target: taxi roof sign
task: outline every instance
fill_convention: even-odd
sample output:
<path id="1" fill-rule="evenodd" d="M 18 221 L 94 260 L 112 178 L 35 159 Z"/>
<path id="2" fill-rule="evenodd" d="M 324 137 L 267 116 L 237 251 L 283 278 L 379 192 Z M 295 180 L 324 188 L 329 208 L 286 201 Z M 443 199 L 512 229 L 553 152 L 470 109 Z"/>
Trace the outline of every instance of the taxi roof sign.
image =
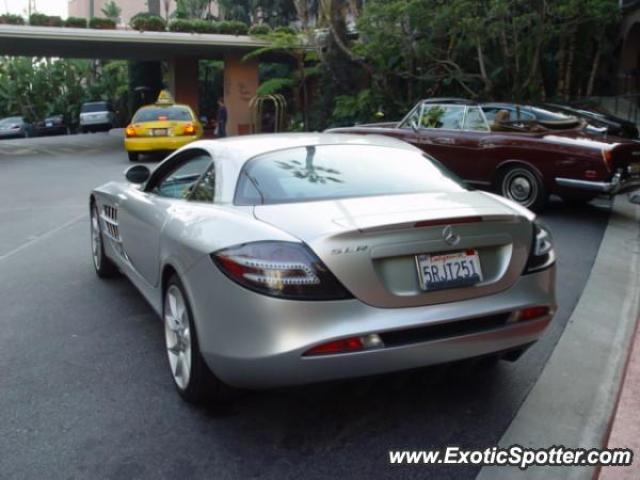
<path id="1" fill-rule="evenodd" d="M 175 102 L 171 94 L 168 90 L 162 90 L 159 95 L 156 102 L 157 105 L 173 105 Z"/>

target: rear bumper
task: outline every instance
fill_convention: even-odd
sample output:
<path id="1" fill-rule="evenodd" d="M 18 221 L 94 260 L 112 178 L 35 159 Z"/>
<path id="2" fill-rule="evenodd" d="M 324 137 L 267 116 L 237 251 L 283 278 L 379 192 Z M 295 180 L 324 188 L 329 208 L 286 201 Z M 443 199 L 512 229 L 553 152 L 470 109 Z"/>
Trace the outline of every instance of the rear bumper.
<path id="1" fill-rule="evenodd" d="M 197 136 L 181 136 L 179 137 L 150 137 L 146 138 L 142 137 L 136 138 L 126 138 L 124 142 L 125 150 L 128 152 L 140 152 L 163 151 L 171 151 L 176 150 L 199 139 Z"/>
<path id="2" fill-rule="evenodd" d="M 561 187 L 566 188 L 604 194 L 614 195 L 640 189 L 640 177 L 629 177 L 623 178 L 621 174 L 616 173 L 609 182 L 601 182 L 562 178 L 560 177 L 555 179 L 557 185 Z"/>
<path id="3" fill-rule="evenodd" d="M 221 274 L 208 258 L 198 263 L 184 276 L 184 283 L 191 301 L 201 350 L 206 362 L 219 378 L 235 387 L 260 388 L 311 383 L 330 380 L 371 375 L 421 367 L 515 349 L 536 342 L 551 321 L 552 315 L 515 323 L 509 313 L 531 306 L 548 306 L 555 311 L 555 267 L 520 277 L 512 287 L 499 293 L 469 300 L 420 307 L 392 308 L 373 307 L 358 300 L 311 302 L 281 300 L 253 293 L 233 283 Z M 387 339 L 392 332 L 398 335 L 384 347 L 350 353 L 335 354 L 309 357 L 303 354 L 313 347 L 337 339 L 375 334 Z M 458 320 L 474 326 L 471 330 L 426 337 L 422 334 L 426 328 L 450 325 Z M 473 322 L 494 315 L 510 319 L 506 322 L 478 328 Z"/>

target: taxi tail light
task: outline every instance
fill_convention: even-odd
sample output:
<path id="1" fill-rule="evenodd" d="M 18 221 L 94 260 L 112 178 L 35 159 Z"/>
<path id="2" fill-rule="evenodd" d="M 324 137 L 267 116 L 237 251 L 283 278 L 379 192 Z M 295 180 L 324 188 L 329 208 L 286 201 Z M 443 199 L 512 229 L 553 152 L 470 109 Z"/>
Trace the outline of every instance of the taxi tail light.
<path id="1" fill-rule="evenodd" d="M 196 134 L 196 129 L 195 125 L 191 124 L 189 124 L 184 127 L 183 134 L 191 136 Z"/>
<path id="2" fill-rule="evenodd" d="M 323 263 L 305 244 L 280 241 L 258 241 L 235 246 L 218 251 L 211 255 L 214 262 L 223 273 L 234 282 L 248 289 L 261 294 L 285 299 L 302 300 L 337 300 L 353 298 L 351 294 L 327 268 Z"/>
<path id="3" fill-rule="evenodd" d="M 137 133 L 134 127 L 132 126 L 128 126 L 126 129 L 125 134 L 126 132 L 126 137 L 133 137 L 137 136 Z"/>

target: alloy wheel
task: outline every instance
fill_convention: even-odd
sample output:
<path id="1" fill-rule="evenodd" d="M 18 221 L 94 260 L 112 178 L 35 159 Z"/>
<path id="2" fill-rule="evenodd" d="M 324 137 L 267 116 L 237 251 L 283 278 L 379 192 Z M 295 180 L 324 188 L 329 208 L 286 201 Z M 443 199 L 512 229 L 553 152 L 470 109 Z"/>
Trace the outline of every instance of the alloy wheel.
<path id="1" fill-rule="evenodd" d="M 188 387 L 191 376 L 192 354 L 190 323 L 188 310 L 185 299 L 180 289 L 175 285 L 170 285 L 165 295 L 164 308 L 165 338 L 167 352 L 171 370 L 175 383 L 182 391 Z"/>

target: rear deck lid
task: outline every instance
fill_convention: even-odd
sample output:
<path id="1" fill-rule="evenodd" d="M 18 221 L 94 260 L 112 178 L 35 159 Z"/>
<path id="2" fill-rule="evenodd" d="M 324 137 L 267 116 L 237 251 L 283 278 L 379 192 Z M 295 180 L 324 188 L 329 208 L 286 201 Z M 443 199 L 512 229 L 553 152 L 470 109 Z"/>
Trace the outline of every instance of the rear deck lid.
<path id="1" fill-rule="evenodd" d="M 480 192 L 431 193 L 396 195 L 256 206 L 254 212 L 256 218 L 273 225 L 304 241 L 347 288 L 361 301 L 377 307 L 407 307 L 457 301 L 491 294 L 508 288 L 518 279 L 527 261 L 532 233 L 530 222 L 502 202 Z M 424 291 L 418 272 L 418 256 L 473 251 L 477 253 L 482 270 L 482 281 L 471 286 L 430 291 Z M 451 234 L 458 240 L 453 244 L 446 240 Z"/>

